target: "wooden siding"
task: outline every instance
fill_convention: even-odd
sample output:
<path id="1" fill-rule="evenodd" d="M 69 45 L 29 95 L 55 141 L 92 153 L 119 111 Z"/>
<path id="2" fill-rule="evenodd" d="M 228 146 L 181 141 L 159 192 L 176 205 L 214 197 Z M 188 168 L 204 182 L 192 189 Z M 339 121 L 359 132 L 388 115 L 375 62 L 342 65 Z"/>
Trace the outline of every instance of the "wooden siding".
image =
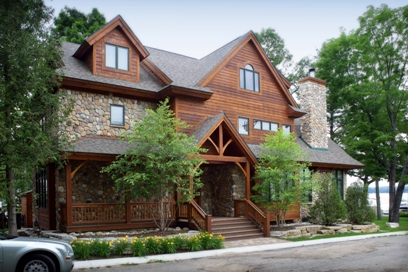
<path id="1" fill-rule="evenodd" d="M 94 53 L 95 59 L 93 62 L 95 66 L 95 74 L 112 78 L 115 78 L 128 81 L 139 82 L 140 78 L 140 57 L 136 49 L 122 31 L 118 29 L 114 29 L 109 33 L 99 42 L 95 43 L 94 48 Z M 129 71 L 119 70 L 120 69 L 109 68 L 105 66 L 105 43 L 121 46 L 129 49 Z"/>
<path id="2" fill-rule="evenodd" d="M 267 132 L 253 129 L 253 120 L 260 120 L 278 123 L 281 129 L 283 124 L 291 125 L 293 132 L 294 122 L 293 118 L 288 117 L 287 108 L 288 100 L 279 86 L 276 80 L 260 56 L 252 43 L 247 43 L 207 85 L 213 93 L 212 97 L 205 101 L 199 101 L 183 97 L 177 97 L 177 116 L 182 120 L 186 121 L 194 127 L 185 132 L 191 133 L 198 127 L 205 118 L 224 112 L 237 130 L 238 124 L 238 117 L 250 118 L 250 129 L 249 136 L 242 136 L 247 143 L 258 144 L 262 142 Z M 242 89 L 240 87 L 239 69 L 244 67 L 248 64 L 252 65 L 254 70 L 260 74 L 260 92 L 258 93 Z"/>

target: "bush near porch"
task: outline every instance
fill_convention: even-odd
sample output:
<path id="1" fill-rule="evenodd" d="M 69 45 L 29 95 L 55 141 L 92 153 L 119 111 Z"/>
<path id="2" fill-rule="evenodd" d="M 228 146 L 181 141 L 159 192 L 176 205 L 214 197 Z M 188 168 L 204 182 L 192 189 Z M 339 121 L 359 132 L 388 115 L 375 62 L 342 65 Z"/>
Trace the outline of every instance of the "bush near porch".
<path id="1" fill-rule="evenodd" d="M 214 235 L 206 232 L 202 232 L 197 235 L 189 237 L 180 234 L 178 235 L 166 237 L 155 236 L 151 236 L 140 238 L 136 237 L 132 238 L 127 237 L 121 238 L 117 238 L 111 241 L 98 239 L 86 240 L 76 239 L 70 243 L 74 251 L 75 257 L 78 260 L 98 258 L 105 258 L 113 256 L 142 256 L 158 254 L 167 254 L 179 252 L 185 252 L 214 249 L 219 249 L 224 248 L 224 237 L 220 235 Z"/>

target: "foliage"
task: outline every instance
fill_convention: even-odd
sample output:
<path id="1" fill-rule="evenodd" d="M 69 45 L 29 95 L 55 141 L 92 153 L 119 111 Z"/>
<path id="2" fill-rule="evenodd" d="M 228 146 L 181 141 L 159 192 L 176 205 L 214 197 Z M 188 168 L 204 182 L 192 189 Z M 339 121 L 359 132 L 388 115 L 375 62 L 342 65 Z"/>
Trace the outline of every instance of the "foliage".
<path id="1" fill-rule="evenodd" d="M 75 8 L 70 8 L 66 6 L 60 11 L 59 16 L 54 18 L 54 23 L 55 27 L 52 29 L 52 33 L 57 37 L 69 42 L 81 44 L 84 40 L 100 29 L 100 28 L 106 24 L 106 20 L 103 14 L 100 13 L 97 8 L 93 8 L 91 13 L 85 14 L 79 11 Z"/>
<path id="2" fill-rule="evenodd" d="M 386 5 L 382 5 L 378 8 L 369 5 L 366 12 L 359 18 L 360 25 L 358 29 L 348 34 L 343 33 L 339 38 L 331 40 L 324 44 L 319 55 L 321 59 L 317 63 L 319 77 L 327 81 L 329 92 L 328 100 L 331 105 L 333 116 L 338 117 L 333 122 L 332 126 L 338 130 L 333 134 L 350 155 L 361 161 L 366 166 L 355 174 L 367 182 L 384 178 L 388 179 L 390 191 L 389 218 L 390 222 L 398 222 L 399 218 L 398 210 L 405 184 L 408 180 L 408 148 L 406 136 L 408 132 L 408 57 L 408 6 L 392 9 Z M 394 189 L 397 182 L 399 187 Z"/>
<path id="3" fill-rule="evenodd" d="M 111 250 L 113 255 L 123 255 L 123 254 L 127 249 L 130 246 L 129 237 L 127 236 L 123 238 L 117 238 L 116 241 L 115 239 L 111 245 Z"/>
<path id="4" fill-rule="evenodd" d="M 259 43 L 260 43 L 269 59 L 275 67 L 279 67 L 282 71 L 286 68 L 291 65 L 292 56 L 288 50 L 285 46 L 284 41 L 276 32 L 273 28 L 262 29 L 260 33 L 254 33 Z"/>
<path id="5" fill-rule="evenodd" d="M 314 223 L 326 225 L 332 225 L 336 223 L 339 219 L 345 218 L 346 214 L 346 207 L 344 203 L 341 199 L 339 191 L 338 192 L 336 181 L 332 177 L 332 173 L 318 173 L 314 175 L 316 177 L 315 181 L 313 194 L 314 202 L 310 209 L 310 221 Z"/>
<path id="6" fill-rule="evenodd" d="M 348 220 L 352 223 L 362 224 L 366 222 L 371 222 L 375 219 L 375 214 L 369 204 L 367 186 L 369 185 L 364 185 L 359 182 L 353 182 L 347 189 L 346 194 L 346 198 L 345 202 L 347 209 Z"/>
<path id="7" fill-rule="evenodd" d="M 300 147 L 295 141 L 295 136 L 292 134 L 286 134 L 282 129 L 275 133 L 266 134 L 265 141 L 261 146 L 260 159 L 259 163 L 256 167 L 256 173 L 254 178 L 260 181 L 252 188 L 259 194 L 251 196 L 253 200 L 261 205 L 266 211 L 271 212 L 276 216 L 278 226 L 285 222 L 286 213 L 298 202 L 302 203 L 308 201 L 304 198 L 310 190 L 311 182 L 310 178 L 305 178 L 304 173 L 308 171 L 308 164 L 299 161 L 305 161 L 305 157 Z M 303 182 L 299 182 L 302 178 Z"/>
<path id="8" fill-rule="evenodd" d="M 121 194 L 123 199 L 138 199 L 142 197 L 159 201 L 159 222 L 156 222 L 161 231 L 165 230 L 170 222 L 171 212 L 169 202 L 177 196 L 177 203 L 187 202 L 197 195 L 197 189 L 202 186 L 199 177 L 202 171 L 197 167 L 204 162 L 198 153 L 206 151 L 197 146 L 193 136 L 189 137 L 179 129 L 188 128 L 187 124 L 174 117 L 173 111 L 169 107 L 167 99 L 160 103 L 156 111 L 149 110 L 140 122 L 134 124 L 130 133 L 124 135 L 123 139 L 128 140 L 131 147 L 122 155 L 118 156 L 114 162 L 101 171 L 110 174 L 115 181 L 115 189 Z"/>
<path id="9" fill-rule="evenodd" d="M 118 255 L 125 255 L 130 254 L 141 257 L 146 255 L 163 254 L 167 254 L 185 251 L 193 251 L 211 249 L 219 249 L 224 248 L 224 238 L 220 235 L 214 235 L 206 232 L 202 232 L 195 236 L 189 237 L 184 235 L 170 236 L 168 237 L 152 236 L 141 238 L 136 237 L 129 239 L 129 237 L 121 238 L 116 238 L 116 240 L 108 241 L 104 241 L 97 239 L 87 241 L 79 239 L 70 242 L 73 249 L 76 259 L 88 259 L 92 257 L 99 257 L 106 258 L 111 256 L 111 254 Z"/>
<path id="10" fill-rule="evenodd" d="M 65 121 L 71 108 L 66 104 L 64 92 L 58 90 L 61 79 L 59 69 L 61 56 L 58 41 L 52 38 L 46 26 L 52 17 L 52 9 L 45 6 L 42 0 L 0 1 L 0 148 L 0 162 L 3 173 L 0 182 L 0 187 L 5 194 L 0 197 L 5 198 L 8 204 L 9 224 L 10 235 L 17 235 L 15 216 L 15 202 L 18 194 L 30 188 L 33 170 L 48 163 L 60 161 L 59 150 L 68 150 L 63 145 L 67 143 L 64 131 L 59 131 L 59 125 Z"/>

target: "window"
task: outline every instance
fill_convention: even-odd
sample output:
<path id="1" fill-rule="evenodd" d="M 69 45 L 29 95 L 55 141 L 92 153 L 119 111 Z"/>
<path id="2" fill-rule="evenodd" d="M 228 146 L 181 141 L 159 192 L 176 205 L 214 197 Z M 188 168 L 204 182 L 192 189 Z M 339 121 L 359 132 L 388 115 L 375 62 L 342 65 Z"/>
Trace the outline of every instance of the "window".
<path id="1" fill-rule="evenodd" d="M 240 69 L 240 88 L 253 91 L 255 92 L 259 92 L 259 73 L 255 72 L 252 66 L 248 64 L 243 68 Z"/>
<path id="2" fill-rule="evenodd" d="M 303 170 L 300 174 L 300 182 L 310 182 L 310 181 L 312 178 L 312 173 L 309 169 L 305 168 L 307 169 L 303 169 Z M 304 197 L 306 198 L 309 203 L 313 201 L 312 192 L 312 188 L 309 189 L 311 190 L 307 193 L 306 193 Z"/>
<path id="3" fill-rule="evenodd" d="M 270 122 L 258 120 L 254 120 L 254 129 L 268 131 L 276 132 L 277 130 L 278 132 L 279 124 L 277 123 Z"/>
<path id="4" fill-rule="evenodd" d="M 332 173 L 333 179 L 335 179 L 336 180 L 337 188 L 341 196 L 341 199 L 344 200 L 344 175 L 342 170 L 333 170 Z"/>
<path id="5" fill-rule="evenodd" d="M 111 125 L 118 126 L 124 126 L 124 107 L 120 105 L 115 105 L 111 104 Z"/>
<path id="6" fill-rule="evenodd" d="M 282 125 L 282 128 L 285 133 L 290 134 L 291 132 L 291 125 Z"/>
<path id="7" fill-rule="evenodd" d="M 128 71 L 129 69 L 128 65 L 129 53 L 129 49 L 124 47 L 116 46 L 118 45 L 105 44 L 105 66 L 111 68 L 119 69 Z"/>
<path id="8" fill-rule="evenodd" d="M 249 119 L 247 118 L 238 118 L 238 128 L 239 134 L 245 135 L 249 135 Z"/>
<path id="9" fill-rule="evenodd" d="M 38 198 L 36 199 L 37 205 L 40 208 L 47 208 L 47 196 L 48 186 L 47 177 L 47 173 L 46 169 L 41 169 L 40 171 L 36 173 L 36 193 L 38 194 Z"/>

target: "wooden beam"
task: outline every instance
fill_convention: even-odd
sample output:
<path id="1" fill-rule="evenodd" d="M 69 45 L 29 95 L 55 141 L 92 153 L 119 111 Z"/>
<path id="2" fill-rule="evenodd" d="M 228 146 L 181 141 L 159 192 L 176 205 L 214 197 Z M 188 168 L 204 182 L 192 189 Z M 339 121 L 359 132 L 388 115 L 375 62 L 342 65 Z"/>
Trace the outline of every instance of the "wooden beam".
<path id="1" fill-rule="evenodd" d="M 85 161 L 83 162 L 72 172 L 71 173 L 71 180 L 73 179 L 78 170 L 88 162 L 89 161 Z"/>
<path id="2" fill-rule="evenodd" d="M 116 159 L 116 155 L 104 154 L 99 154 L 81 153 L 71 153 L 69 157 L 69 160 L 76 160 L 95 161 L 104 161 L 111 162 L 115 160 Z"/>
<path id="3" fill-rule="evenodd" d="M 68 162 L 66 166 L 65 167 L 65 171 L 66 191 L 66 217 L 67 215 L 66 222 L 66 226 L 69 227 L 72 225 L 72 189 L 71 170 L 71 162 Z"/>
<path id="4" fill-rule="evenodd" d="M 250 177 L 251 179 L 250 170 L 250 165 L 249 161 L 248 161 L 245 166 L 246 166 L 246 172 L 248 173 L 246 177 L 245 178 L 245 197 L 246 199 L 250 199 Z"/>
<path id="5" fill-rule="evenodd" d="M 219 151 L 218 153 L 222 156 L 224 155 L 223 138 L 224 137 L 223 128 L 222 124 L 220 124 L 218 128 L 219 132 Z"/>
<path id="6" fill-rule="evenodd" d="M 242 157 L 226 156 L 211 155 L 201 154 L 201 157 L 207 161 L 210 162 L 212 161 L 217 162 L 247 162 L 247 161 L 246 157 Z"/>

